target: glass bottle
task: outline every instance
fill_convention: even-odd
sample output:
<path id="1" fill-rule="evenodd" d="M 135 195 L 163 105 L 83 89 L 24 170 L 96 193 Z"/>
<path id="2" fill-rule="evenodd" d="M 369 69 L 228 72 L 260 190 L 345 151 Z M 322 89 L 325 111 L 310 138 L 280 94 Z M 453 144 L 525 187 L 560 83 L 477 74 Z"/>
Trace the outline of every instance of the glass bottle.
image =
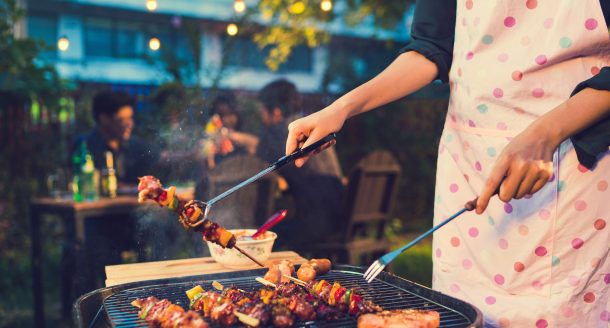
<path id="1" fill-rule="evenodd" d="M 106 167 L 102 170 L 101 177 L 101 186 L 102 196 L 106 197 L 115 198 L 117 195 L 117 182 L 116 173 L 114 168 L 114 164 L 113 155 L 111 151 L 105 152 L 105 157 Z"/>

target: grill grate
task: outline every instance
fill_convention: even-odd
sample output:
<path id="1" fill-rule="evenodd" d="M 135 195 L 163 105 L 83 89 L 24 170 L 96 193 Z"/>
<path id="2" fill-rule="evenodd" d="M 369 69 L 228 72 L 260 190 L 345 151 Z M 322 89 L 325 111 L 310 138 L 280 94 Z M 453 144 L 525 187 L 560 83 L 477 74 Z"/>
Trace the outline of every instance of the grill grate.
<path id="1" fill-rule="evenodd" d="M 407 286 L 400 286 L 387 281 L 392 279 L 375 279 L 372 283 L 367 284 L 360 273 L 340 270 L 333 270 L 323 277 L 326 281 L 337 281 L 347 288 L 357 288 L 363 296 L 388 310 L 395 309 L 413 308 L 425 310 L 434 310 L 439 312 L 441 317 L 441 327 L 467 327 L 474 324 L 472 318 L 450 306 L 444 305 L 440 302 L 431 300 L 421 295 L 417 288 L 402 288 Z M 146 322 L 138 318 L 137 314 L 138 310 L 130 304 L 134 299 L 154 296 L 160 299 L 166 299 L 187 309 L 189 304 L 185 291 L 199 284 L 206 290 L 214 289 L 211 285 L 212 280 L 201 281 L 193 280 L 194 281 L 149 286 L 127 289 L 110 296 L 104 300 L 104 306 L 111 324 L 115 327 L 147 327 Z M 249 291 L 259 289 L 262 285 L 254 280 L 256 274 L 246 277 L 215 279 L 226 287 L 233 286 Z M 298 327 L 356 327 L 356 319 L 347 315 L 338 321 L 330 322 L 298 322 Z M 427 290 L 421 286 L 413 285 L 422 289 Z M 464 308 L 466 304 L 458 304 Z"/>

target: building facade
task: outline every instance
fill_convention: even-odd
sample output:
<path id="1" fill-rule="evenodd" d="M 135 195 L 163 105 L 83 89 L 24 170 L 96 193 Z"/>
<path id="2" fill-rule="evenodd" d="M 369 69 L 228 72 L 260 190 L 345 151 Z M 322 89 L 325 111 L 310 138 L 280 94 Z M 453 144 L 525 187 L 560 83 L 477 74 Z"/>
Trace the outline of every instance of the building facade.
<path id="1" fill-rule="evenodd" d="M 281 76 L 293 80 L 303 92 L 317 92 L 325 89 L 341 93 L 341 86 L 329 78 L 328 69 L 337 53 L 347 57 L 348 68 L 361 75 L 374 75 L 389 63 L 399 47 L 407 41 L 409 13 L 394 31 L 378 31 L 370 23 L 351 28 L 338 19 L 324 26 L 333 36 L 331 43 L 315 48 L 300 46 L 295 48 L 289 60 L 273 73 L 264 65 L 265 51 L 258 48 L 249 37 L 238 34 L 234 36 L 227 35 L 227 25 L 239 18 L 233 7 L 233 0 L 26 0 L 27 13 L 24 35 L 42 40 L 51 47 L 42 54 L 42 60 L 53 62 L 63 78 L 83 83 L 142 86 L 154 86 L 178 79 L 186 83 L 199 84 L 204 88 L 212 86 L 216 77 L 221 76 L 219 87 L 231 89 L 257 90 L 266 83 Z M 341 12 L 341 3 L 337 2 L 333 10 Z M 155 11 L 148 10 L 147 5 L 155 5 Z M 254 5 L 256 1 L 245 1 L 246 5 Z M 395 45 L 387 48 L 388 39 Z"/>

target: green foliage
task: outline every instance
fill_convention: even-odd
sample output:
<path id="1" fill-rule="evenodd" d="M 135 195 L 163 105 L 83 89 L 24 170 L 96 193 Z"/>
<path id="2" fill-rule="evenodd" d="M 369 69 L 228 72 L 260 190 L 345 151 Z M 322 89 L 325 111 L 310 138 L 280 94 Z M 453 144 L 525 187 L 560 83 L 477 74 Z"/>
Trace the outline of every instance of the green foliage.
<path id="1" fill-rule="evenodd" d="M 42 42 L 27 38 L 15 39 L 14 26 L 20 23 L 24 16 L 24 11 L 18 7 L 15 0 L 3 0 L 0 4 L 0 54 L 0 90 L 8 90 L 32 98 L 45 99 L 48 106 L 56 106 L 59 96 L 57 87 L 60 83 L 59 77 L 53 66 L 40 62 L 37 58 L 38 53 L 46 47 Z"/>
<path id="2" fill-rule="evenodd" d="M 395 0 L 381 2 L 373 0 L 346 0 L 346 6 L 340 15 L 335 14 L 335 10 L 328 12 L 322 10 L 320 6 L 321 0 L 260 0 L 257 9 L 266 25 L 263 29 L 255 33 L 254 40 L 261 48 L 270 47 L 270 51 L 266 61 L 268 68 L 274 71 L 289 58 L 292 50 L 295 46 L 304 44 L 311 48 L 330 41 L 331 36 L 328 30 L 328 23 L 341 19 L 351 26 L 362 24 L 367 18 L 371 17 L 375 28 L 382 29 L 393 29 L 402 19 L 405 13 L 413 1 Z"/>

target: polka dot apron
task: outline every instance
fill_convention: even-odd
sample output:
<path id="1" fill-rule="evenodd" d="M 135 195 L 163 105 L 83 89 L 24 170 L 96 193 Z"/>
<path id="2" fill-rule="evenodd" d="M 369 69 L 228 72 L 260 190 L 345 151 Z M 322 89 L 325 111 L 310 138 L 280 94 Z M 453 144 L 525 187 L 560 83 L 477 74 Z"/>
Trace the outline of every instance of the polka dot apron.
<path id="1" fill-rule="evenodd" d="M 482 215 L 467 213 L 435 234 L 433 246 L 434 269 L 433 288 L 474 304 L 483 312 L 488 327 L 608 327 L 610 319 L 610 187 L 610 153 L 602 158 L 592 172 L 579 165 L 571 143 L 566 140 L 554 154 L 554 175 L 551 182 L 533 196 L 505 204 L 496 197 L 492 198 L 488 210 Z M 449 110 L 439 149 L 435 206 L 435 224 L 451 215 L 479 193 L 498 156 L 512 138 L 543 114 L 566 100 L 576 85 L 598 73 L 600 68 L 610 63 L 596 53 L 597 45 L 610 39 L 598 0 L 505 0 L 501 1 L 458 0 L 455 49 L 450 79 L 451 94 Z"/>

